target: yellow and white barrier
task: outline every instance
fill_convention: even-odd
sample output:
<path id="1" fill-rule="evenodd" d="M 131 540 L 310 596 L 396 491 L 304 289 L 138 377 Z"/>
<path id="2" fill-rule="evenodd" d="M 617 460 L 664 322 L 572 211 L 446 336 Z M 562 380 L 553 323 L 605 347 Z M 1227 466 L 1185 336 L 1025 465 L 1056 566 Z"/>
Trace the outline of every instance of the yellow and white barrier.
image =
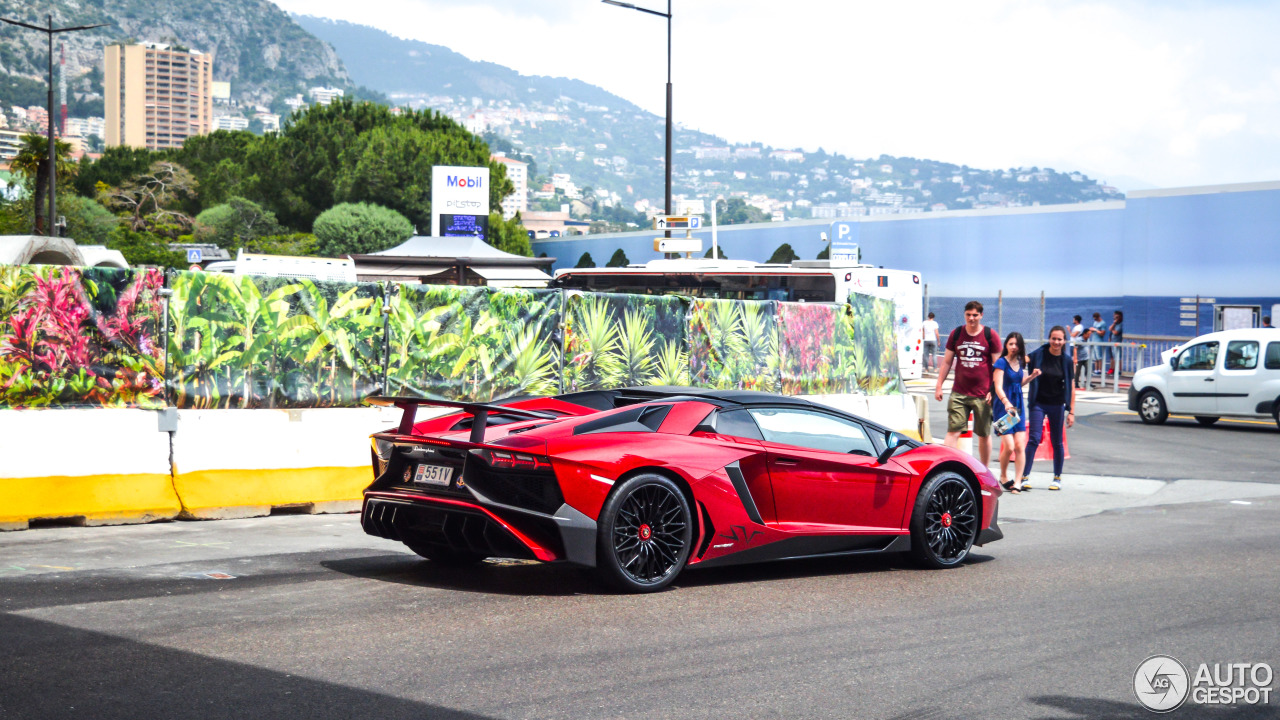
<path id="1" fill-rule="evenodd" d="M 231 518 L 269 514 L 273 506 L 308 506 L 312 512 L 343 512 L 358 509 L 363 489 L 372 481 L 368 434 L 397 425 L 400 415 L 399 409 L 365 408 L 357 409 L 245 410 L 178 410 L 178 429 L 173 438 L 173 483 L 182 502 L 182 515 L 191 518 Z"/>
<path id="2" fill-rule="evenodd" d="M 358 509 L 363 489 L 372 481 L 368 434 L 398 425 L 400 411 L 395 408 L 252 410 L 170 410 L 165 413 L 141 410 L 0 410 L 0 530 L 24 529 L 32 519 L 61 519 L 88 525 L 130 523 L 176 518 L 211 519 L 265 515 L 282 506 L 302 507 L 309 512 L 344 512 Z M 815 395 L 808 398 L 856 414 L 913 437 L 918 436 L 919 416 L 912 396 Z M 423 408 L 420 418 L 448 409 Z"/>
<path id="3" fill-rule="evenodd" d="M 54 519 L 89 525 L 133 523 L 175 518 L 181 506 L 171 480 L 169 460 L 169 433 L 159 431 L 156 411 L 121 409 L 66 409 L 58 410 L 0 410 L 0 530 L 25 529 L 31 520 Z"/>

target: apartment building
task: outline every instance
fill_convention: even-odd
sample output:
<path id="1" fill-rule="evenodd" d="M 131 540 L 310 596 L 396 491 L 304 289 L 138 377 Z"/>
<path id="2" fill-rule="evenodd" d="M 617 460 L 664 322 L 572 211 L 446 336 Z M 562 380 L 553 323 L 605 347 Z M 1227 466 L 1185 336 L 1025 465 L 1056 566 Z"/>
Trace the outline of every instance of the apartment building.
<path id="1" fill-rule="evenodd" d="M 503 199 L 501 205 L 504 219 L 510 220 L 517 212 L 525 213 L 528 207 L 527 176 L 527 164 L 523 162 L 501 155 L 491 155 L 491 160 L 502 163 L 506 168 L 507 177 L 512 183 L 514 187 L 514 192 Z"/>
<path id="2" fill-rule="evenodd" d="M 104 72 L 106 121 L 105 138 L 107 146 L 126 145 L 154 150 L 181 147 L 186 138 L 209 133 L 212 127 L 212 55 L 156 43 L 139 45 L 111 45 L 106 47 Z"/>

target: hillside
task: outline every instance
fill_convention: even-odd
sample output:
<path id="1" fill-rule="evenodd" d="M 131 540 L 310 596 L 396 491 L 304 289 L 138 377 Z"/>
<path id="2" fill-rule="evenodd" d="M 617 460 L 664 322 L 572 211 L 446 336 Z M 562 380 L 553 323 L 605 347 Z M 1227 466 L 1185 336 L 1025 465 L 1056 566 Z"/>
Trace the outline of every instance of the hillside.
<path id="1" fill-rule="evenodd" d="M 62 35 L 55 42 L 65 42 L 71 116 L 101 115 L 103 47 L 120 41 L 167 42 L 214 55 L 213 80 L 231 82 L 233 100 L 270 106 L 282 104 L 283 98 L 317 85 L 355 89 L 335 50 L 306 32 L 269 0 L 204 0 L 200 2 L 149 2 L 142 0 L 90 0 L 55 3 L 54 22 L 57 27 L 106 23 L 105 28 Z M 46 49 L 45 34 L 6 25 L 0 33 L 0 99 L 4 104 L 45 105 Z M 44 3 L 35 4 L 27 0 L 0 0 L 0 15 L 42 25 Z"/>
<path id="2" fill-rule="evenodd" d="M 663 119 L 604 89 L 575 80 L 524 75 L 494 63 L 473 61 L 445 47 L 395 37 L 372 27 L 295 14 L 294 21 L 337 49 L 355 81 L 387 94 L 396 104 L 442 110 L 507 153 L 532 163 L 531 190 L 558 174 L 570 174 L 572 184 L 534 207 L 557 209 L 577 192 L 589 188 L 587 202 L 633 206 L 638 200 L 659 204 L 663 194 Z M 984 170 L 938 161 L 884 156 L 860 160 L 822 151 L 804 153 L 752 143 L 735 145 L 713 135 L 680 127 L 677 113 L 673 194 L 695 200 L 737 196 L 766 211 L 782 211 L 785 217 L 816 217 L 1077 202 L 1120 197 L 1116 191 L 1098 185 L 1083 174 L 1036 168 Z"/>

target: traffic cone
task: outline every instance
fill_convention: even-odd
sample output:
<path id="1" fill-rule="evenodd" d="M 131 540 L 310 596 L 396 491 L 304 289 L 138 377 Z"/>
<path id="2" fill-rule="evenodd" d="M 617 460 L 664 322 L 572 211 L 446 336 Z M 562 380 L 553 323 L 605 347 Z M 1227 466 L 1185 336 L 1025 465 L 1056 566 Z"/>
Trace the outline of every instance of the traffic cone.
<path id="1" fill-rule="evenodd" d="M 968 417 L 968 422 L 967 429 L 960 434 L 957 447 L 961 451 L 968 454 L 973 454 L 973 432 L 973 418 L 971 412 Z"/>
<path id="2" fill-rule="evenodd" d="M 1053 450 L 1051 438 L 1049 421 L 1046 417 L 1042 431 L 1041 442 L 1036 451 L 1034 460 L 1053 460 Z M 1070 458 L 1068 443 L 1068 433 L 1065 428 L 1065 418 L 1064 421 L 1063 444 L 1064 456 L 1064 460 Z"/>

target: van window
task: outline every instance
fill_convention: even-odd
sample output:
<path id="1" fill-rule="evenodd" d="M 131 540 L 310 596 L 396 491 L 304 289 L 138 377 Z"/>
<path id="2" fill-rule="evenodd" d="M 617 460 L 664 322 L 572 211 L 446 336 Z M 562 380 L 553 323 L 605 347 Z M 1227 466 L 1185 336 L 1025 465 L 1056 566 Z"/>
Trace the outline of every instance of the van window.
<path id="1" fill-rule="evenodd" d="M 1257 368 L 1259 344 L 1254 341 L 1230 341 L 1227 346 L 1227 352 L 1224 364 L 1224 370 L 1249 370 Z"/>
<path id="2" fill-rule="evenodd" d="M 1219 343 L 1215 341 L 1198 344 L 1190 347 L 1179 356 L 1176 370 L 1213 370 L 1216 364 Z"/>
<path id="3" fill-rule="evenodd" d="M 1271 370 L 1280 369 L 1280 342 L 1270 342 L 1267 347 L 1265 362 L 1265 368 Z"/>

